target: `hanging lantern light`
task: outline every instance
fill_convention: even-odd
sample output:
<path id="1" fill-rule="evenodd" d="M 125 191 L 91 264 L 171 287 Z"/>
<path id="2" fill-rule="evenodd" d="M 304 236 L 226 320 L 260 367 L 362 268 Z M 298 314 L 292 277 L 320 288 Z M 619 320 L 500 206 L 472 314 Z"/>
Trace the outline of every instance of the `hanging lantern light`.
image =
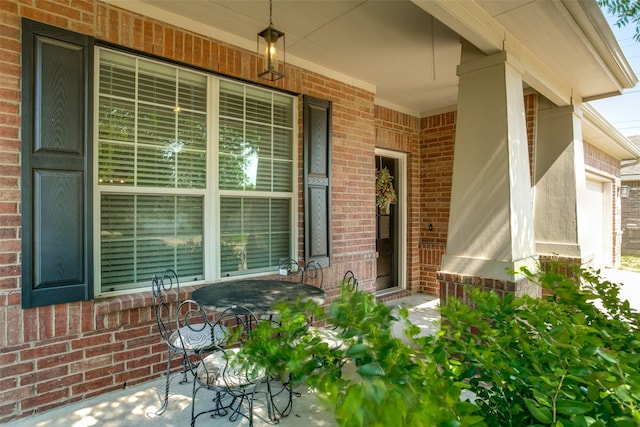
<path id="1" fill-rule="evenodd" d="M 272 22 L 272 0 L 269 0 L 269 27 L 265 29 L 257 34 L 258 76 L 269 81 L 275 81 L 286 76 L 284 71 L 285 65 L 285 36 L 284 32 L 275 29 Z M 282 72 L 278 71 L 280 69 L 278 56 L 282 55 Z M 262 56 L 262 65 L 260 60 Z"/>

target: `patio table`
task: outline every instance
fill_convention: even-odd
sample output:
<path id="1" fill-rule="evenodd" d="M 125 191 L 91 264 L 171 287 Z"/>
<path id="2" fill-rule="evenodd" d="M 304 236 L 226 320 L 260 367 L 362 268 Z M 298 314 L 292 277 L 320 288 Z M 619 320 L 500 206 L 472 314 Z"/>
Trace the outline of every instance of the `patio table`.
<path id="1" fill-rule="evenodd" d="M 243 306 L 255 313 L 266 315 L 279 314 L 274 305 L 278 302 L 294 302 L 300 299 L 304 301 L 312 301 L 320 305 L 325 301 L 326 293 L 318 287 L 297 282 L 268 279 L 242 279 L 215 283 L 207 285 L 194 291 L 191 298 L 207 310 L 221 311 L 234 306 Z M 284 378 L 278 375 L 269 379 L 268 384 L 272 408 L 276 411 L 275 417 L 285 417 L 291 412 L 293 405 L 293 391 L 291 387 L 290 378 Z M 276 402 L 276 397 L 284 392 L 285 400 L 281 405 Z M 277 382 L 281 388 L 277 391 L 273 388 Z"/>
<path id="2" fill-rule="evenodd" d="M 255 313 L 268 314 L 277 314 L 273 307 L 278 301 L 293 302 L 299 299 L 306 301 L 312 301 L 320 305 L 326 300 L 326 293 L 321 289 L 315 286 L 282 280 L 262 279 L 241 279 L 209 284 L 194 291 L 191 298 L 206 309 L 220 311 L 235 305 L 244 306 Z"/>

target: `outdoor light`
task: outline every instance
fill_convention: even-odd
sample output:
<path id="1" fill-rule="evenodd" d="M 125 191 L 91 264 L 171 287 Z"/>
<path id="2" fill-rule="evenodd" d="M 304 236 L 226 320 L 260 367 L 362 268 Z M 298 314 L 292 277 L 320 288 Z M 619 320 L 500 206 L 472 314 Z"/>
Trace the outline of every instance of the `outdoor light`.
<path id="1" fill-rule="evenodd" d="M 269 27 L 265 29 L 257 34 L 258 76 L 269 81 L 275 81 L 286 76 L 284 72 L 285 64 L 285 34 L 274 28 L 272 21 L 272 0 L 269 0 Z M 279 71 L 279 66 L 278 55 L 282 55 L 282 72 Z M 260 57 L 264 58 L 263 59 L 261 68 Z"/>

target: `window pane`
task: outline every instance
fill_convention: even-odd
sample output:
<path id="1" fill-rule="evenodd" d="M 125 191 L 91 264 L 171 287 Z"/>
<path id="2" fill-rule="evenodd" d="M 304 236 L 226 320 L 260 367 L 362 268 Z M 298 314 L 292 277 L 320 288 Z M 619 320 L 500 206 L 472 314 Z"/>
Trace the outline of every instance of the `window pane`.
<path id="1" fill-rule="evenodd" d="M 291 228 L 290 217 L 290 199 L 247 198 L 223 197 L 221 201 L 221 271 L 223 275 L 231 275 L 246 271 L 266 271 L 274 268 L 278 265 L 279 259 L 289 256 Z"/>
<path id="2" fill-rule="evenodd" d="M 292 128 L 293 124 L 293 98 L 274 93 L 274 100 L 273 111 L 274 117 L 273 121 L 274 125 L 283 127 Z"/>
<path id="3" fill-rule="evenodd" d="M 205 75 L 117 53 L 100 50 L 101 66 L 99 120 L 99 184 L 168 188 L 206 188 L 207 115 L 206 110 L 207 79 Z"/>
<path id="4" fill-rule="evenodd" d="M 272 163 L 270 158 L 260 158 L 258 162 L 257 175 L 257 184 L 256 189 L 260 191 L 272 191 L 272 186 L 271 188 L 272 180 Z"/>
<path id="5" fill-rule="evenodd" d="M 139 62 L 138 89 L 139 99 L 143 101 L 160 104 L 173 108 L 177 105 L 176 100 L 176 76 L 177 72 L 175 67 L 165 66 L 157 63 L 141 60 Z"/>
<path id="6" fill-rule="evenodd" d="M 220 140 L 219 151 L 219 185 L 221 189 L 236 190 L 251 190 L 255 189 L 257 179 L 256 170 L 258 159 L 259 147 L 255 145 L 255 140 L 251 141 L 245 138 L 245 135 L 242 122 L 235 120 L 229 120 L 221 119 L 219 136 Z M 255 135 L 254 131 L 251 135 Z"/>
<path id="7" fill-rule="evenodd" d="M 207 91 L 202 89 L 206 86 L 206 76 L 190 72 L 181 69 L 177 71 L 179 76 L 178 85 L 178 105 L 183 111 L 187 110 L 206 111 L 207 103 Z"/>
<path id="8" fill-rule="evenodd" d="M 203 253 L 202 249 L 204 208 L 203 196 L 180 196 L 162 195 L 156 196 L 104 194 L 101 197 L 101 280 L 102 290 L 106 292 L 139 287 L 141 283 L 147 284 L 152 275 L 166 268 L 173 268 L 182 276 L 186 275 L 192 278 L 202 278 L 204 270 Z"/>
<path id="9" fill-rule="evenodd" d="M 292 172 L 292 162 L 273 161 L 273 191 L 284 192 L 291 192 L 292 190 L 291 176 Z"/>
<path id="10" fill-rule="evenodd" d="M 151 276 L 166 268 L 175 268 L 182 277 L 202 278 L 204 270 L 202 243 L 203 237 L 204 195 L 187 196 L 174 193 L 179 188 L 206 189 L 207 125 L 207 77 L 203 74 L 119 53 L 100 49 L 100 65 L 98 129 L 99 140 L 98 158 L 99 184 L 110 186 L 111 191 L 100 193 L 100 215 L 101 285 L 104 292 L 147 286 Z M 167 194 L 147 195 L 127 193 L 117 194 L 112 190 L 116 184 L 132 187 L 153 187 L 167 190 Z"/>
<path id="11" fill-rule="evenodd" d="M 291 181 L 293 170 L 293 102 L 292 98 L 259 88 L 244 87 L 240 84 L 224 81 L 220 85 L 220 97 L 221 113 L 219 135 L 220 140 L 219 159 L 219 188 L 223 190 L 268 191 L 291 192 L 294 186 Z M 243 105 L 247 106 L 244 114 L 239 113 Z"/>
<path id="12" fill-rule="evenodd" d="M 259 153 L 260 157 L 270 158 L 272 155 L 272 148 L 271 127 L 267 125 L 248 123 L 246 126 L 246 133 L 245 137 L 246 143 L 250 145 L 253 149 Z"/>
<path id="13" fill-rule="evenodd" d="M 246 120 L 263 123 L 272 123 L 272 93 L 264 90 L 256 88 L 246 87 L 246 112 L 245 116 Z"/>
<path id="14" fill-rule="evenodd" d="M 176 115 L 172 108 L 171 109 L 165 106 L 147 105 L 141 104 L 138 108 L 138 143 L 159 146 L 165 146 L 175 141 L 176 135 Z"/>
<path id="15" fill-rule="evenodd" d="M 132 102 L 118 100 L 100 97 L 98 133 L 99 137 L 98 150 L 99 161 L 98 159 L 99 184 L 134 185 L 134 148 L 135 128 L 134 107 Z"/>
<path id="16" fill-rule="evenodd" d="M 117 141 L 134 143 L 135 135 L 135 118 L 134 103 L 130 101 L 120 100 L 103 97 L 101 97 L 99 108 L 99 139 L 107 141 Z"/>
<path id="17" fill-rule="evenodd" d="M 115 97 L 129 98 L 135 90 L 135 76 L 136 62 L 135 58 L 122 55 L 107 51 L 101 51 L 100 56 L 100 94 L 103 94 Z"/>
<path id="18" fill-rule="evenodd" d="M 221 117 L 226 117 L 240 119 L 244 119 L 244 86 L 226 81 L 221 81 L 220 86 L 219 105 Z"/>
<path id="19" fill-rule="evenodd" d="M 278 159 L 283 160 L 293 161 L 293 139 L 292 130 L 290 129 L 274 128 L 274 157 Z"/>

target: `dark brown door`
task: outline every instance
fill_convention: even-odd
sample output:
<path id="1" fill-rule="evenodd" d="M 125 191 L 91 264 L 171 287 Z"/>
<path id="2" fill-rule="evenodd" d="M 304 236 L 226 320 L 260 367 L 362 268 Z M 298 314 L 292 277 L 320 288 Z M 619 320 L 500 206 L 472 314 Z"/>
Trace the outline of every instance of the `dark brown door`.
<path id="1" fill-rule="evenodd" d="M 390 288 L 398 286 L 397 259 L 396 255 L 397 247 L 397 217 L 395 213 L 397 210 L 397 204 L 391 204 L 388 212 L 382 210 L 377 207 L 376 242 L 376 250 L 378 253 L 377 264 L 376 291 L 381 291 Z M 376 156 L 376 171 L 386 167 L 394 178 L 393 185 L 397 194 L 398 188 L 395 178 L 397 169 L 397 160 L 392 158 Z"/>

